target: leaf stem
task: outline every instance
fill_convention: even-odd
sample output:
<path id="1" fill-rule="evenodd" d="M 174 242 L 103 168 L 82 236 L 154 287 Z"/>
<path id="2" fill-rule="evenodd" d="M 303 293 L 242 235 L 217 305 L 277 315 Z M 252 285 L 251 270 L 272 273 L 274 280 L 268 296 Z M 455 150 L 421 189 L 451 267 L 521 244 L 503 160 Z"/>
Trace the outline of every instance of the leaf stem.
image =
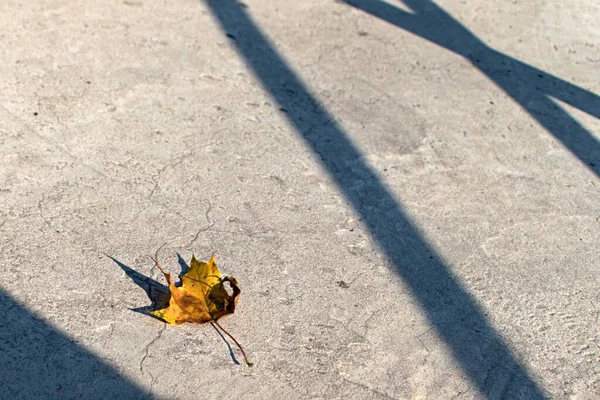
<path id="1" fill-rule="evenodd" d="M 151 256 L 149 256 L 154 262 L 156 267 L 158 267 L 161 272 L 166 275 L 167 274 L 163 269 L 157 260 L 158 259 Z"/>
<path id="2" fill-rule="evenodd" d="M 243 348 L 235 338 L 226 330 L 219 324 L 217 320 L 214 320 L 213 323 L 221 329 L 225 334 L 231 338 L 238 347 L 242 353 L 245 362 L 249 367 L 253 366 L 253 362 L 252 364 L 248 359 L 246 354 Z"/>

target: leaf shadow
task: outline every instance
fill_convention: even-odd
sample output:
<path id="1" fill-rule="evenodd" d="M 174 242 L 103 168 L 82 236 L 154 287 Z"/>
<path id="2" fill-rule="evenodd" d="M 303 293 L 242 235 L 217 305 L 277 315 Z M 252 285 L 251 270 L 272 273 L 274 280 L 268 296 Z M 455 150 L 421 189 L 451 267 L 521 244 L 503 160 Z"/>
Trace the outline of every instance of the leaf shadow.
<path id="1" fill-rule="evenodd" d="M 111 256 L 105 253 L 102 253 L 111 260 L 125 272 L 128 277 L 132 279 L 134 283 L 145 291 L 152 304 L 148 306 L 134 308 L 130 308 L 131 311 L 137 312 L 151 317 L 164 322 L 149 312 L 169 306 L 170 295 L 170 291 L 168 287 L 153 279 L 136 271 L 130 267 Z M 217 332 L 227 346 L 231 358 L 234 364 L 240 365 L 234 353 L 230 344 L 213 323 L 210 324 Z M 190 268 L 189 266 L 179 253 L 177 253 L 178 261 L 181 268 L 180 276 L 185 274 Z"/>
<path id="2" fill-rule="evenodd" d="M 179 275 L 180 277 L 186 273 L 190 270 L 190 267 L 188 263 L 183 259 L 179 253 L 176 253 L 178 259 L 178 263 L 180 266 L 181 270 Z"/>
<path id="3" fill-rule="evenodd" d="M 216 327 L 214 323 L 210 322 L 211 326 L 214 328 L 225 343 L 227 345 L 229 352 L 230 355 L 234 364 L 239 365 L 240 365 L 239 361 L 237 360 L 230 344 L 220 330 Z"/>
<path id="4" fill-rule="evenodd" d="M 164 308 L 168 306 L 170 297 L 170 292 L 168 287 L 153 279 L 134 270 L 130 267 L 111 256 L 107 254 L 103 254 L 120 267 L 133 282 L 145 291 L 152 304 L 148 306 L 133 308 L 130 310 L 156 318 L 156 317 L 149 312 Z"/>

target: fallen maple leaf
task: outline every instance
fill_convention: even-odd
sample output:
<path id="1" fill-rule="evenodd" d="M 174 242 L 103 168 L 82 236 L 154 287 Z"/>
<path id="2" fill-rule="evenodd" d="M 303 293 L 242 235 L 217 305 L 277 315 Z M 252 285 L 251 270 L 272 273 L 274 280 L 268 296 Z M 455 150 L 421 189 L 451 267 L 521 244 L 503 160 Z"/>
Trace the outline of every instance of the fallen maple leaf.
<path id="1" fill-rule="evenodd" d="M 204 323 L 211 322 L 217 326 L 233 340 L 240 349 L 247 365 L 253 365 L 248 360 L 244 350 L 234 337 L 221 326 L 217 321 L 222 316 L 233 313 L 240 293 L 236 279 L 230 276 L 223 277 L 218 269 L 213 255 L 207 263 L 197 260 L 193 255 L 189 270 L 180 276 L 181 286 L 175 286 L 169 273 L 165 272 L 156 259 L 152 258 L 155 264 L 164 275 L 169 286 L 170 292 L 170 298 L 168 308 L 152 311 L 151 314 L 171 324 L 180 324 L 184 322 Z M 230 295 L 223 284 L 228 281 L 232 289 L 232 293 Z"/>
<path id="2" fill-rule="evenodd" d="M 169 306 L 164 309 L 153 311 L 152 314 L 171 324 L 179 324 L 186 322 L 204 323 L 218 320 L 221 316 L 233 313 L 240 290 L 237 286 L 237 281 L 232 277 L 223 278 L 216 264 L 213 255 L 207 263 L 199 261 L 193 255 L 190 265 L 190 269 L 180 277 L 182 285 L 178 287 L 174 285 L 170 274 L 164 271 L 155 259 L 156 265 L 164 275 L 168 283 L 171 294 Z M 233 290 L 231 296 L 224 287 L 224 282 L 229 282 Z"/>

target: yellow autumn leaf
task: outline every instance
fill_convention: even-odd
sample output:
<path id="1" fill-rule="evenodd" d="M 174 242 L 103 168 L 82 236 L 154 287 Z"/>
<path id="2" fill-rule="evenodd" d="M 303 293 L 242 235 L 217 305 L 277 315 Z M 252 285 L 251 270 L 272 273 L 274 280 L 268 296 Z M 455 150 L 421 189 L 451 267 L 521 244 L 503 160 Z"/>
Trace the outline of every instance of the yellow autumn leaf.
<path id="1" fill-rule="evenodd" d="M 217 320 L 224 315 L 233 313 L 240 291 L 237 285 L 237 281 L 232 277 L 223 278 L 217 266 L 213 255 L 207 263 L 197 260 L 193 255 L 190 265 L 190 269 L 180 277 L 182 284 L 179 288 L 175 286 L 169 273 L 165 272 L 155 259 L 156 265 L 164 275 L 168 283 L 171 294 L 168 308 L 152 311 L 153 315 L 171 324 L 179 324 L 186 322 L 204 323 Z M 233 293 L 229 295 L 224 285 L 225 281 L 230 283 Z"/>
<path id="2" fill-rule="evenodd" d="M 217 266 L 213 255 L 207 263 L 197 260 L 193 255 L 189 270 L 180 276 L 181 286 L 175 286 L 169 273 L 165 272 L 156 259 L 152 259 L 166 278 L 170 291 L 169 306 L 163 309 L 152 311 L 151 314 L 171 324 L 180 324 L 184 322 L 205 323 L 211 321 L 233 340 L 240 349 L 247 365 L 253 365 L 248 359 L 244 350 L 234 337 L 216 321 L 221 317 L 234 312 L 240 291 L 236 279 L 230 276 L 223 277 Z M 231 294 L 225 289 L 224 282 L 229 282 L 232 290 Z"/>

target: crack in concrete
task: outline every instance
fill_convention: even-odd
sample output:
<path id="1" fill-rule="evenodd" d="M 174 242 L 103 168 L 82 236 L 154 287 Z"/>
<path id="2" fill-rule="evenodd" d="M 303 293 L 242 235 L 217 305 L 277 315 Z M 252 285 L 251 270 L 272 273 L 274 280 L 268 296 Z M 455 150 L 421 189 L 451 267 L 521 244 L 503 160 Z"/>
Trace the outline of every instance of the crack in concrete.
<path id="1" fill-rule="evenodd" d="M 196 154 L 192 151 L 181 155 L 159 168 L 157 172 L 152 176 L 150 177 L 154 185 L 147 197 L 148 200 L 152 197 L 159 186 L 159 181 L 162 174 L 169 168 L 175 167 L 180 164 L 186 159 Z"/>
<path id="2" fill-rule="evenodd" d="M 383 398 L 388 399 L 395 400 L 395 398 L 388 395 L 370 387 L 362 383 L 351 380 L 352 379 L 347 379 L 347 378 L 343 380 L 345 381 L 358 386 L 362 388 Z"/>
<path id="3" fill-rule="evenodd" d="M 1 319 L 0 320 L 5 321 L 7 317 L 11 311 L 13 309 L 18 305 L 14 303 L 10 306 L 10 307 L 6 309 Z M 0 326 L 4 326 L 5 325 L 0 325 Z"/>
<path id="4" fill-rule="evenodd" d="M 429 349 L 424 343 L 420 337 L 420 335 L 415 336 L 415 337 L 420 343 L 423 348 L 428 353 L 430 353 L 430 351 Z M 427 355 L 424 359 L 426 361 L 427 359 Z"/>
<path id="5" fill-rule="evenodd" d="M 600 312 L 593 302 L 591 300 L 590 303 L 596 315 L 595 316 L 595 321 L 598 331 L 599 336 L 600 334 Z M 595 341 L 598 347 L 599 349 L 600 347 L 600 342 L 598 342 L 598 338 L 597 337 Z"/>
<path id="6" fill-rule="evenodd" d="M 152 345 L 159 339 L 160 339 L 162 335 L 166 328 L 166 322 L 165 324 L 164 322 L 162 327 L 158 332 L 155 338 L 147 344 L 144 351 L 144 355 L 140 361 L 139 366 L 139 368 L 140 372 L 144 373 L 144 367 L 143 365 L 145 361 L 149 355 L 149 350 Z M 147 373 L 151 376 L 152 380 L 154 379 L 152 375 L 153 374 Z"/>
<path id="7" fill-rule="evenodd" d="M 207 199 L 208 204 L 208 208 L 205 212 L 205 218 L 208 224 L 208 225 L 202 228 L 197 232 L 192 240 L 184 247 L 188 247 L 192 245 L 198 238 L 201 233 L 206 231 L 210 229 L 214 225 L 214 221 L 212 221 L 209 215 L 209 214 L 212 209 L 212 204 L 209 199 L 208 201 Z"/>
<path id="8" fill-rule="evenodd" d="M 69 158 L 74 161 L 79 165 L 99 175 L 104 178 L 107 178 L 114 182 L 118 182 L 117 180 L 101 171 L 91 165 L 86 163 L 84 159 L 78 157 L 72 154 L 67 147 L 63 144 L 58 143 L 47 137 L 39 133 L 38 130 L 34 129 L 22 118 L 16 115 L 4 107 L 2 108 L 13 120 L 20 124 L 24 131 L 26 131 L 51 147 L 59 151 L 59 153 L 66 155 Z"/>
<path id="9" fill-rule="evenodd" d="M 115 330 L 115 325 L 116 324 L 112 323 L 110 325 L 110 330 L 106 338 L 103 342 L 103 343 L 102 347 L 105 348 L 107 344 L 112 337 L 113 334 Z"/>
<path id="10" fill-rule="evenodd" d="M 42 219 L 49 228 L 55 232 L 60 234 L 61 232 L 51 224 L 50 220 L 47 219 L 44 214 L 42 204 L 45 200 L 45 198 L 43 194 L 42 197 L 38 202 L 38 206 L 39 214 Z"/>
<path id="11" fill-rule="evenodd" d="M 219 229 L 213 229 L 212 232 L 224 233 L 227 234 L 255 238 L 273 240 L 273 234 L 294 235 L 315 235 L 317 231 L 306 229 L 291 230 L 269 229 L 265 229 L 261 231 L 256 231 L 242 230 L 238 231 Z"/>
<path id="12" fill-rule="evenodd" d="M 152 197 L 159 186 L 159 180 L 162 174 L 169 168 L 175 167 L 180 164 L 186 159 L 196 155 L 196 151 L 191 151 L 174 158 L 166 164 L 159 168 L 155 174 L 150 177 L 151 180 L 154 185 L 147 197 L 148 200 Z M 218 142 L 214 139 L 217 134 L 225 129 L 220 129 L 215 132 L 211 137 L 211 141 L 198 148 L 203 149 L 213 145 Z M 184 139 L 188 137 L 187 135 Z"/>
<path id="13" fill-rule="evenodd" d="M 154 386 L 156 382 L 156 379 L 152 373 L 148 372 L 151 378 L 150 384 L 150 388 L 147 394 L 148 398 L 153 398 L 153 392 Z"/>
<path id="14" fill-rule="evenodd" d="M 494 398 L 502 399 L 507 398 L 505 395 L 510 389 L 514 376 L 513 370 L 507 369 L 501 362 L 492 364 L 485 372 L 484 384 L 488 389 L 492 389 L 495 394 Z M 503 379 L 505 382 L 499 381 L 498 377 L 500 374 L 500 379 L 504 378 L 501 371 L 505 371 L 509 374 L 507 379 Z"/>

